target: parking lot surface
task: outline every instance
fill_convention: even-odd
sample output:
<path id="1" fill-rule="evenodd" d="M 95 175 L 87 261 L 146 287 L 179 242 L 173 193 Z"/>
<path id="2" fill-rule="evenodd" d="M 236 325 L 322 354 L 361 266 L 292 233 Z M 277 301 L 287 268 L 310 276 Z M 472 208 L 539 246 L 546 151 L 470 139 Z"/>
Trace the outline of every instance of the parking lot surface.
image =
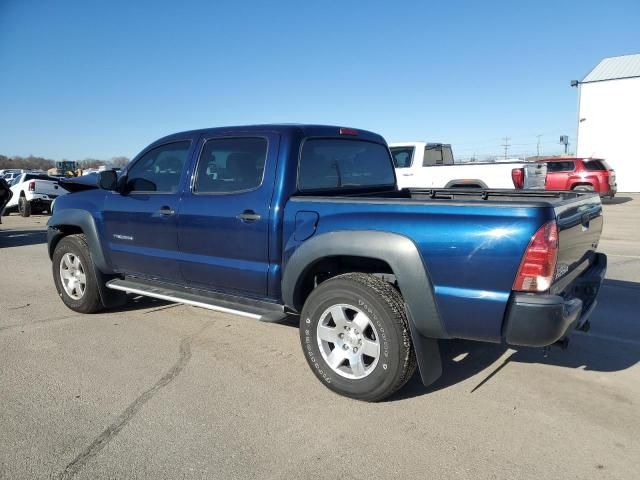
<path id="1" fill-rule="evenodd" d="M 340 397 L 323 387 L 309 370 L 302 355 L 296 325 L 271 324 L 182 305 L 132 297 L 126 308 L 94 315 L 81 315 L 67 309 L 56 295 L 45 245 L 46 216 L 4 217 L 0 230 L 0 473 L 1 479 L 175 479 L 186 478 L 237 479 L 400 478 L 502 479 L 636 479 L 640 478 L 640 209 L 640 195 L 623 194 L 605 205 L 605 225 L 599 249 L 609 255 L 609 267 L 590 333 L 572 333 L 569 351 L 520 349 L 462 341 L 443 341 L 444 377 L 426 389 L 415 376 L 408 386 L 384 403 L 368 404 Z"/>

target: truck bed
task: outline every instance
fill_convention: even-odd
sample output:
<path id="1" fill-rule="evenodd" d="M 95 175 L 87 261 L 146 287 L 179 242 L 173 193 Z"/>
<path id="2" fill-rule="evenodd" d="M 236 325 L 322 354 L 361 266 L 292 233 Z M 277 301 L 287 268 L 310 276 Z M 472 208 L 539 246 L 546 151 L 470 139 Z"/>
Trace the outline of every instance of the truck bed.
<path id="1" fill-rule="evenodd" d="M 400 234 L 412 239 L 419 250 L 425 267 L 431 279 L 439 312 L 450 336 L 499 342 L 502 337 L 502 323 L 512 290 L 513 283 L 523 255 L 533 235 L 545 223 L 556 220 L 559 233 L 559 247 L 556 276 L 550 291 L 558 293 L 593 262 L 602 226 L 601 203 L 598 194 L 569 192 L 462 189 L 406 189 L 397 191 L 388 190 L 350 193 L 337 196 L 331 194 L 310 196 L 298 195 L 291 198 L 285 209 L 284 260 L 300 243 L 295 238 L 297 212 L 316 212 L 318 220 L 314 235 L 340 230 L 379 230 Z"/>

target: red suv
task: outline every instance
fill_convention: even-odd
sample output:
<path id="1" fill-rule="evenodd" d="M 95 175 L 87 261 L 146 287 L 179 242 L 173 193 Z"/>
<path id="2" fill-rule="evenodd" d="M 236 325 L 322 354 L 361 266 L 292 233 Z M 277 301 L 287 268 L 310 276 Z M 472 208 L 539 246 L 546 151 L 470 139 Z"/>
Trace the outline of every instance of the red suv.
<path id="1" fill-rule="evenodd" d="M 547 164 L 546 187 L 547 190 L 565 190 L 588 191 L 595 191 L 599 193 L 601 197 L 609 197 L 613 198 L 617 191 L 616 176 L 614 170 L 609 166 L 605 160 L 592 158 L 551 158 L 540 161 Z"/>

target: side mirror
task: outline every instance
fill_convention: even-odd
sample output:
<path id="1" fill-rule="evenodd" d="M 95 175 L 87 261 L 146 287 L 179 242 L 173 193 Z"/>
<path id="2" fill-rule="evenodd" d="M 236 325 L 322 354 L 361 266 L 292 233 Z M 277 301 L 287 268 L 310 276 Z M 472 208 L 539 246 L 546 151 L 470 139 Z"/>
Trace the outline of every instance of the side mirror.
<path id="1" fill-rule="evenodd" d="M 98 185 L 101 189 L 108 190 L 112 191 L 117 189 L 118 177 L 116 172 L 112 170 L 106 170 L 98 173 Z"/>

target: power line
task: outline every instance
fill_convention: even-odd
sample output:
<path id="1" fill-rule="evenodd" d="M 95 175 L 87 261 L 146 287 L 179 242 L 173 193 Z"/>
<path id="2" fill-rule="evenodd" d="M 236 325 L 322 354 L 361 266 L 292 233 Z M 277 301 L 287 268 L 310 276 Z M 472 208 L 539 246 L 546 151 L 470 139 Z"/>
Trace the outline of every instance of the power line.
<path id="1" fill-rule="evenodd" d="M 508 153 L 509 143 L 510 138 L 505 136 L 504 139 L 504 144 L 501 145 L 504 147 L 504 155 L 505 161 L 508 157 Z"/>

